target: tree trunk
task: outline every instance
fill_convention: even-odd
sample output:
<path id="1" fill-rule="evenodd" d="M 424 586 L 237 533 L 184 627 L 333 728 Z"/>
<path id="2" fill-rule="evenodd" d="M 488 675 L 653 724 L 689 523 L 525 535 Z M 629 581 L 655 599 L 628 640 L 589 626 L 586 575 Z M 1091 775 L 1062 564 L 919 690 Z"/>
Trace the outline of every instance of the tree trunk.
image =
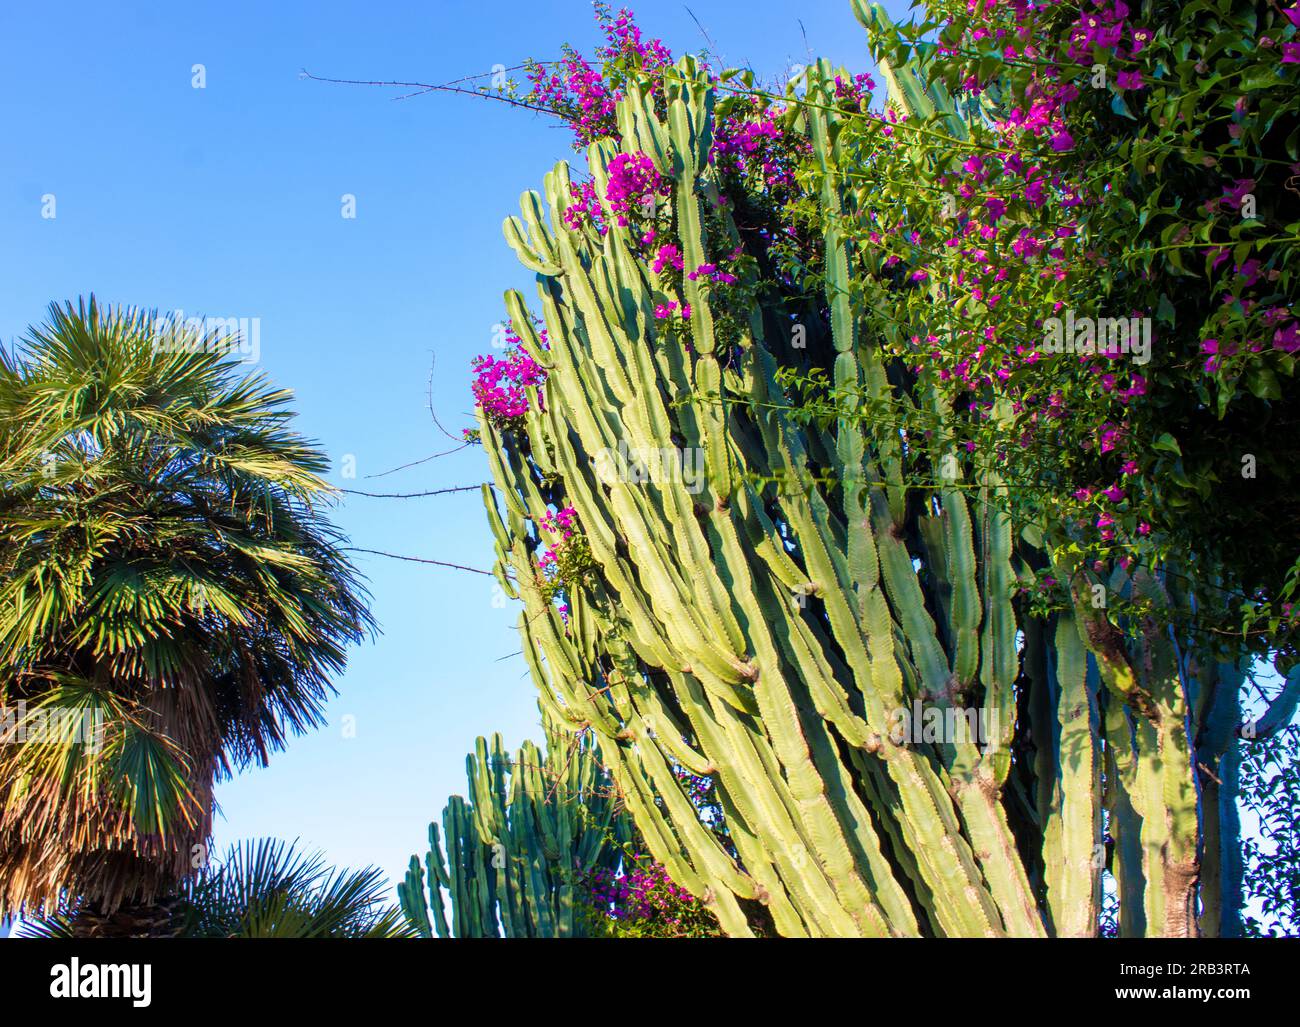
<path id="1" fill-rule="evenodd" d="M 181 900 L 177 895 L 159 898 L 149 902 L 126 902 L 107 913 L 99 903 L 88 903 L 82 906 L 73 917 L 70 926 L 72 937 L 77 939 L 96 938 L 168 938 L 179 937 L 183 930 L 183 919 L 180 913 Z"/>

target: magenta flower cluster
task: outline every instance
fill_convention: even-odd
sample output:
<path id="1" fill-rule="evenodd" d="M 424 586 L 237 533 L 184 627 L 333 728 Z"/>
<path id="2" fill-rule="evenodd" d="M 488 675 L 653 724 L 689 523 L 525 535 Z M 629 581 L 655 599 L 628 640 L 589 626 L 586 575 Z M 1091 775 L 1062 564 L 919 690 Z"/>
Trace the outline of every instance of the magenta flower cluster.
<path id="1" fill-rule="evenodd" d="M 760 177 L 768 189 L 792 191 L 795 187 L 795 169 L 799 159 L 809 148 L 808 140 L 801 136 L 788 135 L 778 120 L 785 110 L 777 107 L 765 111 L 759 108 L 758 98 L 754 98 L 752 109 L 721 119 L 716 128 L 716 135 L 710 158 L 723 171 L 739 175 Z"/>
<path id="2" fill-rule="evenodd" d="M 589 892 L 593 901 L 612 921 L 649 921 L 657 934 L 669 936 L 686 933 L 700 926 L 701 915 L 700 904 L 690 892 L 673 882 L 662 865 L 653 863 L 648 865 L 635 864 L 630 871 L 621 875 L 613 871 L 600 869 L 592 872 L 588 879 Z"/>
<path id="3" fill-rule="evenodd" d="M 606 192 L 606 198 L 611 212 L 620 226 L 628 226 L 629 217 L 635 209 L 641 208 L 648 200 L 656 201 L 669 195 L 669 185 L 647 154 L 639 151 L 631 154 L 618 154 L 609 163 L 609 176 Z"/>
<path id="4" fill-rule="evenodd" d="M 541 387 L 546 377 L 545 370 L 528 354 L 508 321 L 505 326 L 506 353 L 502 358 L 486 355 L 474 358 L 471 365 L 474 374 L 472 389 L 477 407 L 481 408 L 490 422 L 499 428 L 513 427 L 528 411 L 527 388 L 531 386 Z M 544 328 L 538 333 L 543 348 L 547 348 L 547 332 Z"/>
<path id="5" fill-rule="evenodd" d="M 602 236 L 608 232 L 608 226 L 605 222 L 605 215 L 598 196 L 594 182 L 589 181 L 581 184 L 571 184 L 570 193 L 573 202 L 564 210 L 562 217 L 563 224 L 572 231 L 579 231 L 590 225 Z"/>
<path id="6" fill-rule="evenodd" d="M 566 541 L 574 536 L 577 530 L 577 510 L 571 506 L 567 506 L 556 511 L 545 514 L 539 519 L 540 525 L 547 530 L 560 536 L 561 541 Z"/>
<path id="7" fill-rule="evenodd" d="M 619 138 L 616 116 L 616 105 L 622 94 L 581 55 L 567 48 L 563 59 L 552 66 L 537 64 L 527 72 L 531 87 L 528 98 L 531 103 L 562 113 L 574 131 L 575 147 L 582 148 L 601 138 Z M 644 40 L 630 10 L 622 9 L 615 16 L 607 4 L 597 2 L 595 9 L 606 38 L 606 45 L 597 49 L 596 56 L 602 62 L 624 61 L 637 64 L 645 71 L 658 72 L 672 63 L 672 54 L 659 39 Z"/>
<path id="8" fill-rule="evenodd" d="M 705 262 L 687 275 L 688 279 L 695 281 L 702 278 L 727 285 L 734 284 L 738 281 L 737 277 L 733 274 L 720 268 L 717 264 Z"/>
<path id="9" fill-rule="evenodd" d="M 835 90 L 836 98 L 840 100 L 847 100 L 857 103 L 870 100 L 870 95 L 877 85 L 874 80 L 868 73 L 860 73 L 849 80 L 837 75 L 835 79 Z"/>
<path id="10" fill-rule="evenodd" d="M 616 15 L 611 15 L 603 5 L 597 4 L 597 12 L 607 39 L 607 45 L 596 52 L 604 60 L 610 61 L 620 58 L 634 58 L 642 69 L 650 71 L 660 70 L 673 62 L 672 54 L 659 38 L 643 42 L 641 30 L 635 23 L 634 15 L 628 8 L 621 8 Z"/>
<path id="11" fill-rule="evenodd" d="M 569 51 L 558 64 L 558 71 L 548 72 L 545 66 L 539 65 L 530 70 L 528 76 L 531 82 L 529 101 L 537 105 L 564 112 L 574 132 L 576 147 L 587 146 L 596 140 L 616 133 L 616 105 L 618 97 L 610 91 L 601 74 L 577 53 Z"/>

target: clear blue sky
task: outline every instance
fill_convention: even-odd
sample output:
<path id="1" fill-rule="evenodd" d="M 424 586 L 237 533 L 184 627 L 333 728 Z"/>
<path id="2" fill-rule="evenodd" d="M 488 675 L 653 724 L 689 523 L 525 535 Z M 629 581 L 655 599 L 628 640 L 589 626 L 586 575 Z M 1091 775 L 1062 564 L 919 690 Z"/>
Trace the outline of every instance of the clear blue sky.
<path id="1" fill-rule="evenodd" d="M 556 53 L 565 40 L 589 53 L 598 35 L 584 0 L 443 2 L 56 2 L 0 7 L 0 337 L 8 343 L 43 316 L 46 304 L 94 291 L 103 300 L 215 316 L 261 318 L 260 370 L 296 392 L 300 430 L 319 441 L 332 460 L 336 485 L 400 493 L 482 482 L 489 471 L 476 448 L 373 481 L 363 478 L 451 447 L 430 422 L 425 389 L 436 352 L 433 399 L 441 420 L 453 431 L 471 423 L 468 364 L 488 349 L 505 288 L 533 288 L 501 237 L 501 220 L 557 160 L 570 156 L 567 133 L 526 113 L 472 98 L 432 95 L 394 102 L 387 91 L 301 81 L 299 71 L 344 78 L 443 81 Z M 491 579 L 359 554 L 384 634 L 355 651 L 328 712 L 332 724 L 219 789 L 217 844 L 266 835 L 301 839 L 339 865 L 377 864 L 396 880 L 449 794 L 465 790 L 464 758 L 476 735 L 500 730 L 510 747 L 539 734 L 536 704 L 514 630 L 517 606 L 492 607 Z M 871 66 L 847 0 L 689 0 L 726 62 L 772 75 L 807 57 L 800 21 L 812 51 L 858 72 Z M 355 545 L 488 568 L 493 548 L 477 493 L 404 501 L 350 497 L 334 514 Z M 679 0 L 633 3 L 641 25 L 680 54 L 703 46 L 701 33 Z M 356 220 L 341 217 L 341 195 L 356 195 Z M 338 477 L 347 454 L 356 457 L 357 482 Z M 191 88 L 193 64 L 206 67 L 206 89 Z M 55 219 L 41 218 L 44 195 L 55 196 Z M 355 717 L 356 737 L 342 736 L 347 715 Z"/>

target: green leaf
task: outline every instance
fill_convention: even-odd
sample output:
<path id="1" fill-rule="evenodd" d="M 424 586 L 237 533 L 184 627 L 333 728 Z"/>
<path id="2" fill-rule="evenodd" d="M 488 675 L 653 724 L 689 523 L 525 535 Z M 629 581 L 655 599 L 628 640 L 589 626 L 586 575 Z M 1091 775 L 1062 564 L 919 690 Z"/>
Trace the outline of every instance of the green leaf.
<path id="1" fill-rule="evenodd" d="M 1166 294 L 1162 293 L 1158 305 L 1156 315 L 1157 320 L 1163 323 L 1173 326 L 1175 323 L 1175 309 L 1173 305 Z"/>
<path id="2" fill-rule="evenodd" d="M 1152 445 L 1155 450 L 1172 453 L 1181 456 L 1181 450 L 1177 442 L 1172 435 L 1166 432 L 1161 434 L 1153 443 Z"/>
<path id="3" fill-rule="evenodd" d="M 1246 384 L 1249 390 L 1256 396 L 1262 399 L 1278 400 L 1282 398 L 1281 390 L 1276 377 L 1271 369 L 1264 367 L 1255 367 L 1246 375 Z"/>

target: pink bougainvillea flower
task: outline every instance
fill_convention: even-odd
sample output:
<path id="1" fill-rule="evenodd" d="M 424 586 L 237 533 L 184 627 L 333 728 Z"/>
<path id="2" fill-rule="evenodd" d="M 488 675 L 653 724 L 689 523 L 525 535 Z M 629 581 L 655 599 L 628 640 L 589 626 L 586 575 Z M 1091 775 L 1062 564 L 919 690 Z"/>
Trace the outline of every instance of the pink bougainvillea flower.
<path id="1" fill-rule="evenodd" d="M 647 154 L 639 151 L 631 154 L 618 154 L 609 163 L 609 178 L 606 189 L 606 199 L 620 226 L 628 225 L 631 213 L 657 197 L 668 197 L 671 188 Z"/>
<path id="2" fill-rule="evenodd" d="M 1292 321 L 1283 328 L 1278 329 L 1273 335 L 1273 348 L 1290 353 L 1300 351 L 1300 322 Z"/>
<path id="3" fill-rule="evenodd" d="M 499 425 L 504 425 L 523 417 L 529 410 L 527 389 L 531 386 L 540 387 L 545 382 L 546 372 L 527 352 L 511 324 L 506 322 L 505 329 L 506 354 L 500 358 L 489 355 L 476 357 L 471 364 L 475 376 L 471 388 L 477 404 L 490 419 Z M 548 347 L 545 329 L 539 332 L 539 341 L 543 349 Z"/>
<path id="4" fill-rule="evenodd" d="M 1252 193 L 1255 187 L 1255 182 L 1253 178 L 1236 180 L 1231 186 L 1224 187 L 1223 195 L 1218 202 L 1223 206 L 1233 210 L 1240 210 L 1245 200 L 1246 195 Z"/>
<path id="5" fill-rule="evenodd" d="M 604 213 L 597 196 L 594 183 L 589 182 L 579 185 L 571 183 L 570 192 L 574 202 L 566 208 L 562 216 L 562 223 L 571 231 L 579 231 L 588 225 L 595 227 L 599 234 L 603 235 L 609 230 L 604 221 Z"/>
<path id="6" fill-rule="evenodd" d="M 670 266 L 680 271 L 683 267 L 683 258 L 677 246 L 670 244 L 665 244 L 659 248 L 652 265 L 653 271 L 657 274 L 662 273 L 666 266 Z"/>

